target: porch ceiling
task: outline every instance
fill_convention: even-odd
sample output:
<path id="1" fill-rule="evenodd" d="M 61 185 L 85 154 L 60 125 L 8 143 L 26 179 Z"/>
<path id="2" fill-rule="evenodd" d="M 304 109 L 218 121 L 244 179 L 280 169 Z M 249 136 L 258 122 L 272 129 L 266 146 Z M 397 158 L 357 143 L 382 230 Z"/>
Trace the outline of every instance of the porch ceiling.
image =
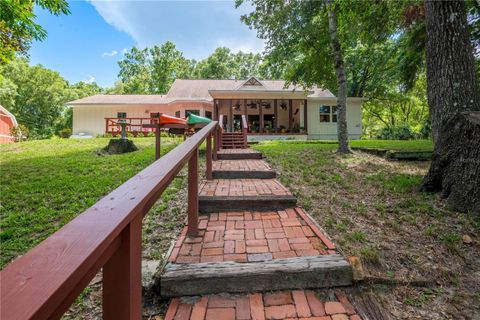
<path id="1" fill-rule="evenodd" d="M 209 90 L 209 94 L 215 99 L 261 99 L 265 100 L 274 99 L 307 99 L 307 96 L 313 92 L 311 91 L 302 91 L 268 90 L 269 91 L 263 90 Z"/>

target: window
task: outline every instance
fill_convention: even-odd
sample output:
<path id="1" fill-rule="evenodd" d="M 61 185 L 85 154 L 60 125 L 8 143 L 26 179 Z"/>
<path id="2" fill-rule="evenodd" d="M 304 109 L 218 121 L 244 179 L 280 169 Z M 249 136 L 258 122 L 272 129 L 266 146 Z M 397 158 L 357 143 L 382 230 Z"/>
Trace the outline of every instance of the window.
<path id="1" fill-rule="evenodd" d="M 187 117 L 190 113 L 196 115 L 200 115 L 200 110 L 185 110 L 185 114 Z"/>
<path id="2" fill-rule="evenodd" d="M 320 118 L 320 122 L 325 123 L 336 123 L 337 121 L 337 106 L 329 106 L 321 105 L 319 109 Z"/>
<path id="3" fill-rule="evenodd" d="M 330 122 L 330 118 L 331 108 L 332 107 L 328 106 L 321 105 L 320 108 L 320 122 Z"/>
<path id="4" fill-rule="evenodd" d="M 125 112 L 117 112 L 117 118 L 127 118 L 127 113 Z"/>
<path id="5" fill-rule="evenodd" d="M 212 112 L 209 111 L 205 111 L 205 117 L 211 119 L 212 119 Z"/>
<path id="6" fill-rule="evenodd" d="M 150 113 L 150 118 L 160 118 L 160 113 Z"/>
<path id="7" fill-rule="evenodd" d="M 180 118 L 180 114 L 181 116 L 180 111 L 176 111 L 175 113 L 175 117 Z"/>

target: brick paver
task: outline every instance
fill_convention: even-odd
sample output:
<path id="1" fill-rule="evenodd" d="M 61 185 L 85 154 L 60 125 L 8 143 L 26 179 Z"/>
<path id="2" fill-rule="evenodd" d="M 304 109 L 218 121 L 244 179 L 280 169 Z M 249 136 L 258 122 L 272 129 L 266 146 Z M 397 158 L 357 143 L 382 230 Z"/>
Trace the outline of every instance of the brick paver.
<path id="1" fill-rule="evenodd" d="M 172 299 L 165 320 L 182 319 L 193 319 L 197 320 L 210 319 L 221 320 L 225 319 L 240 320 L 256 319 L 261 320 L 286 319 L 337 320 L 361 320 L 362 318 L 358 315 L 346 296 L 343 292 L 337 291 L 336 294 L 338 300 L 332 300 L 328 301 L 320 299 L 313 291 L 296 290 L 294 291 L 284 291 L 264 294 L 258 293 L 239 295 L 234 295 L 224 294 L 185 299 L 179 298 Z"/>
<path id="2" fill-rule="evenodd" d="M 271 171 L 270 166 L 263 160 L 247 159 L 249 160 L 219 160 L 213 162 L 212 167 L 214 171 Z M 233 150 L 239 150 L 237 149 L 230 149 Z"/>
<path id="3" fill-rule="evenodd" d="M 259 153 L 259 152 L 250 148 L 246 148 L 244 149 L 222 149 L 218 151 L 218 154 L 236 154 L 241 153 L 239 154 L 250 153 Z"/>
<path id="4" fill-rule="evenodd" d="M 169 258 L 170 263 L 191 263 L 229 261 L 242 262 L 255 262 L 275 259 L 305 256 L 312 256 L 337 253 L 328 239 L 306 216 L 302 217 L 303 211 L 299 208 L 294 208 L 283 211 L 261 212 L 229 212 L 215 213 L 208 215 L 200 216 L 199 233 L 197 237 L 186 237 L 186 226 L 177 242 Z"/>
<path id="5" fill-rule="evenodd" d="M 290 191 L 276 179 L 216 179 L 214 180 L 203 181 L 200 185 L 199 190 L 199 196 L 273 196 L 280 196 L 291 195 Z"/>

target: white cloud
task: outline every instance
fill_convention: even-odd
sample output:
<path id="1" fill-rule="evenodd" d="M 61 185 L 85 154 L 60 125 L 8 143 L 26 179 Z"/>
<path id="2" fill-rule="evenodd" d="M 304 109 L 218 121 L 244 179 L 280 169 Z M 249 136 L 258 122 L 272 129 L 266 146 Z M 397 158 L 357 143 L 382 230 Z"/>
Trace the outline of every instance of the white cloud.
<path id="1" fill-rule="evenodd" d="M 250 29 L 240 21 L 240 15 L 249 11 L 249 6 L 243 6 L 236 10 L 233 1 L 139 1 L 132 0 L 128 1 L 111 1 L 89 0 L 99 14 L 109 24 L 118 30 L 127 34 L 135 41 L 136 45 L 142 48 L 148 46 L 158 45 L 168 41 L 173 41 L 186 57 L 198 59 L 206 57 L 218 46 L 226 46 L 235 51 L 241 50 L 245 52 L 261 52 L 265 46 L 262 40 L 256 38 L 256 31 Z"/>
<path id="2" fill-rule="evenodd" d="M 119 53 L 115 50 L 110 51 L 112 52 L 106 52 L 102 53 L 102 57 L 112 57 L 118 54 Z"/>
<path id="3" fill-rule="evenodd" d="M 87 78 L 83 80 L 82 81 L 89 84 L 93 83 L 95 81 L 95 77 L 91 75 L 86 74 L 88 75 L 86 75 Z"/>

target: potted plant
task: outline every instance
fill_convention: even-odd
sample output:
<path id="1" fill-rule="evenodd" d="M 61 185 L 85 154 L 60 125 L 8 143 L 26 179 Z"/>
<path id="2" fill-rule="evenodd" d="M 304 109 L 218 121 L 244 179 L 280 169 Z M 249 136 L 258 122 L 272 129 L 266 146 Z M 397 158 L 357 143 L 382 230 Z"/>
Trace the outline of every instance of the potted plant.
<path id="1" fill-rule="evenodd" d="M 285 133 L 286 131 L 286 127 L 284 125 L 280 125 L 279 128 L 281 133 Z"/>
<path id="2" fill-rule="evenodd" d="M 268 133 L 272 133 L 273 132 L 273 128 L 268 124 L 266 126 L 265 124 L 264 131 Z"/>

